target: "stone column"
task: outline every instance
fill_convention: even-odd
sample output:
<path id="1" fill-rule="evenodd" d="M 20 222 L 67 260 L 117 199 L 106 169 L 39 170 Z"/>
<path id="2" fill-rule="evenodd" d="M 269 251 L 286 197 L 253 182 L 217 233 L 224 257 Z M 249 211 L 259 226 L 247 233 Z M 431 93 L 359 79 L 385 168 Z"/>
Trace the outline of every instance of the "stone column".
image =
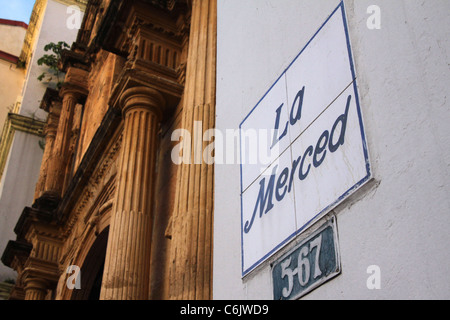
<path id="1" fill-rule="evenodd" d="M 193 0 L 189 47 L 182 124 L 182 128 L 193 134 L 195 130 L 195 121 L 201 121 L 202 132 L 192 139 L 192 145 L 184 150 L 192 150 L 191 163 L 181 165 L 178 170 L 177 183 L 171 233 L 172 238 L 169 295 L 170 299 L 207 300 L 212 298 L 212 245 L 214 173 L 214 165 L 205 163 L 202 158 L 202 152 L 210 142 L 201 142 L 204 132 L 215 127 L 216 41 L 217 0 Z M 201 150 L 196 150 L 197 145 L 202 145 Z"/>
<path id="2" fill-rule="evenodd" d="M 25 300 L 45 300 L 47 293 L 48 284 L 46 280 L 44 279 L 36 278 L 32 278 L 34 279 L 29 279 L 25 281 Z"/>
<path id="3" fill-rule="evenodd" d="M 101 295 L 101 300 L 148 300 L 149 288 L 151 239 L 152 233 L 152 209 L 153 205 L 155 165 L 158 142 L 158 136 L 159 124 L 165 104 L 164 98 L 155 90 L 144 87 L 130 88 L 121 95 L 120 103 L 123 110 L 124 128 L 116 192 L 112 215 Z"/>
<path id="4" fill-rule="evenodd" d="M 58 281 L 60 276 L 60 272 L 58 268 L 58 262 L 60 258 L 62 245 L 62 239 L 59 237 L 57 228 L 52 227 L 45 223 L 39 222 L 40 218 L 36 209 L 28 215 L 29 225 L 26 235 L 26 241 L 31 244 L 33 248 L 23 267 L 23 271 L 19 275 L 23 280 L 25 295 L 25 300 L 44 300 L 47 294 L 48 290 L 54 290 Z"/>
<path id="5" fill-rule="evenodd" d="M 44 194 L 48 196 L 61 197 L 62 189 L 64 181 L 64 176 L 65 172 L 71 132 L 73 118 L 75 107 L 78 102 L 80 95 L 78 91 L 70 88 L 70 86 L 61 89 L 61 95 L 63 98 L 57 133 L 52 154 L 49 159 L 49 166 L 50 170 L 48 170 L 45 185 L 45 190 Z"/>
<path id="6" fill-rule="evenodd" d="M 35 200 L 41 197 L 45 191 L 45 187 L 47 175 L 49 169 L 49 160 L 51 156 L 57 132 L 59 120 L 59 117 L 61 106 L 60 102 L 54 102 L 50 108 L 47 122 L 44 133 L 45 135 L 45 148 L 42 160 L 40 172 L 40 176 L 36 186 L 35 196 Z"/>

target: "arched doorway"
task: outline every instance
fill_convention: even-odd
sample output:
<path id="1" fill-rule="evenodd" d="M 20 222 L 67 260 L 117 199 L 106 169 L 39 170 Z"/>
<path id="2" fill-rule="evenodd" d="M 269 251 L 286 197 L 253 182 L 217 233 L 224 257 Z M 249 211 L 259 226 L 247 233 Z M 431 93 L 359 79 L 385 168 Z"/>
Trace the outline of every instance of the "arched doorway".
<path id="1" fill-rule="evenodd" d="M 84 261 L 80 274 L 81 278 L 81 290 L 74 290 L 72 295 L 71 300 L 99 300 L 105 260 L 109 230 L 109 226 L 99 234 L 92 246 Z"/>

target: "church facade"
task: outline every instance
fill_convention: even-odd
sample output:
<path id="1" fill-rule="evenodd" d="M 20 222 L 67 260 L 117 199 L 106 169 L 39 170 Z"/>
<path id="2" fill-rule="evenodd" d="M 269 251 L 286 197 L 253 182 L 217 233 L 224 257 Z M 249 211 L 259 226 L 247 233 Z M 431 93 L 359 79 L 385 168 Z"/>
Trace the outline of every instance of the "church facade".
<path id="1" fill-rule="evenodd" d="M 31 300 L 59 299 L 211 299 L 212 268 L 213 164 L 174 164 L 171 156 L 174 143 L 171 133 L 178 128 L 193 129 L 194 122 L 202 121 L 204 130 L 214 127 L 215 105 L 216 1 L 209 0 L 183 1 L 100 1 L 89 1 L 77 40 L 70 49 L 63 52 L 59 68 L 67 74 L 60 90 L 47 89 L 40 107 L 49 114 L 45 129 L 45 149 L 34 201 L 23 212 L 15 228 L 17 239 L 9 242 L 1 260 L 19 273 L 11 298 Z M 77 274 L 80 282 L 71 287 L 70 276 Z"/>

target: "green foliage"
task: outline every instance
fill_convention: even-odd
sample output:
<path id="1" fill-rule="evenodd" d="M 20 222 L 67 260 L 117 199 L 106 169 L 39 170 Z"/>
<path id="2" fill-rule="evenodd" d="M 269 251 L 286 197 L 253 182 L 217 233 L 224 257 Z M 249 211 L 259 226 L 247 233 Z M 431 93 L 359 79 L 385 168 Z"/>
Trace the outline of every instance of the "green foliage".
<path id="1" fill-rule="evenodd" d="M 46 72 L 42 73 L 37 79 L 40 81 L 46 80 L 46 82 L 50 83 L 55 75 L 57 79 L 56 84 L 58 89 L 62 84 L 59 77 L 61 72 L 58 69 L 58 61 L 60 60 L 62 51 L 71 47 L 64 41 L 59 41 L 61 42 L 55 43 L 51 42 L 44 47 L 44 52 L 50 52 L 50 54 L 44 54 L 37 62 L 39 66 L 46 65 L 49 69 L 48 73 Z"/>
<path id="2" fill-rule="evenodd" d="M 39 147 L 43 150 L 45 150 L 45 144 L 46 146 L 45 139 L 42 139 L 38 141 Z"/>

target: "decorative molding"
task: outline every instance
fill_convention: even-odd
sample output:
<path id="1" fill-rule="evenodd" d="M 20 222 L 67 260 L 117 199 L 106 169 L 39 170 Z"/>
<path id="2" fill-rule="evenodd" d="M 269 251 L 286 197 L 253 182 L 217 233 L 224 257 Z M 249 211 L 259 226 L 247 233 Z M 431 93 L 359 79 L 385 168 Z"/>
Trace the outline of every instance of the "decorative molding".
<path id="1" fill-rule="evenodd" d="M 90 232 L 93 228 L 95 234 L 99 234 L 101 230 L 99 224 L 106 214 L 108 214 L 112 206 L 115 189 L 117 171 L 113 166 L 117 164 L 118 157 L 122 142 L 122 131 L 121 128 L 112 139 L 111 144 L 107 147 L 104 155 L 93 172 L 82 193 L 77 202 L 77 206 L 72 209 L 67 221 L 64 226 L 63 233 L 63 237 L 66 239 L 64 244 L 63 253 L 59 262 L 61 268 L 76 258 L 84 246 Z"/>
<path id="2" fill-rule="evenodd" d="M 24 22 L 15 20 L 5 19 L 0 18 L 0 24 L 5 25 L 21 27 L 25 29 L 29 28 L 28 27 L 28 24 Z"/>
<path id="3" fill-rule="evenodd" d="M 0 178 L 2 177 L 10 151 L 14 136 L 16 130 L 22 132 L 34 135 L 40 137 L 44 137 L 44 132 L 45 122 L 35 119 L 14 113 L 9 113 L 5 122 L 1 138 L 0 149 Z"/>
<path id="4" fill-rule="evenodd" d="M 11 121 L 11 127 L 15 130 L 31 134 L 39 137 L 43 137 L 45 122 L 35 119 L 21 115 L 17 114 L 9 113 L 8 117 Z"/>
<path id="5" fill-rule="evenodd" d="M 1 260 L 3 264 L 7 266 L 12 267 L 12 264 L 15 257 L 21 256 L 28 257 L 31 252 L 32 248 L 32 245 L 23 241 L 9 241 L 4 252 L 3 252 Z"/>
<path id="6" fill-rule="evenodd" d="M 0 284 L 0 300 L 8 300 L 10 296 L 10 294 L 14 286 L 14 284 L 3 282 L 1 283 Z"/>
<path id="7" fill-rule="evenodd" d="M 181 98 L 184 91 L 184 87 L 178 83 L 176 79 L 172 79 L 160 76 L 152 72 L 146 71 L 142 68 L 125 68 L 118 79 L 117 84 L 112 92 L 109 104 L 120 111 L 120 99 L 125 91 L 131 88 L 138 87 L 146 87 L 158 91 L 163 97 L 166 103 L 166 108 L 163 116 L 166 118 L 171 115 L 177 106 Z"/>
<path id="8" fill-rule="evenodd" d="M 20 56 L 20 60 L 26 64 L 24 65 L 28 65 L 31 59 L 34 47 L 37 40 L 43 19 L 46 6 L 48 0 L 36 0 L 32 12 L 26 35 L 25 36 L 23 47 Z"/>
<path id="9" fill-rule="evenodd" d="M 0 59 L 4 60 L 10 63 L 14 64 L 18 65 L 17 64 L 19 61 L 19 57 L 13 55 L 8 53 L 1 50 L 0 51 Z"/>
<path id="10" fill-rule="evenodd" d="M 96 133 L 78 168 L 69 184 L 57 209 L 56 216 L 60 224 L 65 224 L 69 218 L 69 216 L 76 206 L 82 205 L 82 195 L 85 194 L 85 200 L 90 197 L 89 183 L 92 173 L 95 172 L 102 160 L 102 155 L 111 143 L 111 135 L 113 137 L 120 125 L 120 115 L 119 111 L 111 107 L 106 114 L 102 123 Z M 113 151 L 117 152 L 118 150 Z"/>

